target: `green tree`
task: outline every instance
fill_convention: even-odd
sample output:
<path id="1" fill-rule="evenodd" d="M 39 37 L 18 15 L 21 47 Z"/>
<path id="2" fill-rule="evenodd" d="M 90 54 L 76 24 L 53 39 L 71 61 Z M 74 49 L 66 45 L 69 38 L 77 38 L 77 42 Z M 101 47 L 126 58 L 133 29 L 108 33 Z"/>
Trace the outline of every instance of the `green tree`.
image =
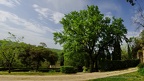
<path id="1" fill-rule="evenodd" d="M 86 10 L 82 10 L 79 12 L 74 11 L 67 15 L 62 19 L 61 24 L 63 24 L 64 31 L 61 33 L 54 33 L 54 39 L 55 41 L 61 43 L 59 44 L 63 44 L 65 55 L 65 60 L 70 60 L 70 59 L 74 60 L 71 57 L 75 54 L 85 54 L 84 57 L 86 54 L 88 60 L 87 61 L 89 65 L 88 66 L 90 69 L 92 71 L 94 67 L 94 51 L 96 47 L 96 44 L 99 39 L 99 35 L 101 32 L 101 25 L 103 18 L 103 14 L 100 13 L 97 6 L 88 6 L 88 9 Z M 82 53 L 85 52 L 87 53 Z"/>
<path id="2" fill-rule="evenodd" d="M 45 46 L 37 46 L 24 43 L 20 43 L 20 45 L 24 52 L 23 52 L 19 54 L 19 58 L 21 62 L 21 63 L 25 65 L 25 67 L 32 68 L 37 71 L 38 71 L 38 70 L 41 65 L 41 63 L 45 61 L 51 63 L 49 64 L 53 65 L 57 62 L 58 58 L 57 53 L 53 52 L 49 49 L 44 47 Z"/>
<path id="3" fill-rule="evenodd" d="M 142 32 L 138 35 L 140 36 L 135 37 L 131 37 L 130 39 L 130 43 L 129 43 L 132 50 L 131 55 L 132 53 L 132 57 L 133 59 L 137 58 L 137 54 L 138 50 L 141 50 L 144 45 L 144 40 L 143 42 L 144 36 L 144 30 L 142 30 Z"/>
<path id="4" fill-rule="evenodd" d="M 125 34 L 127 33 L 127 29 L 125 27 L 122 22 L 124 21 L 120 18 L 116 19 L 117 18 L 113 18 L 113 21 L 111 25 L 112 30 L 111 34 L 112 32 L 112 36 L 114 40 L 113 41 L 113 47 L 114 49 L 112 57 L 113 60 L 121 60 L 121 45 L 120 45 L 122 41 L 122 39 L 125 39 Z"/>
<path id="5" fill-rule="evenodd" d="M 88 6 L 87 10 L 82 10 L 78 12 L 76 11 L 74 11 L 66 15 L 65 16 L 60 22 L 63 26 L 64 31 L 54 33 L 54 41 L 55 39 L 56 43 L 59 43 L 63 45 L 64 53 L 64 58 L 65 62 L 68 61 L 70 61 L 66 64 L 70 64 L 70 62 L 74 62 L 77 66 L 79 62 L 82 62 L 82 65 L 86 65 L 90 70 L 91 73 L 95 67 L 97 72 L 98 70 L 98 66 L 97 62 L 99 55 L 104 55 L 105 50 L 108 51 L 107 47 L 112 46 L 112 44 L 116 38 L 117 38 L 116 43 L 113 44 L 113 46 L 115 49 L 120 46 L 121 37 L 124 36 L 125 33 L 127 33 L 125 28 L 122 23 L 123 21 L 120 17 L 119 19 L 113 18 L 113 22 L 110 18 L 103 16 L 105 15 L 101 14 L 97 6 L 91 5 L 93 6 Z M 119 50 L 120 48 L 116 49 L 120 52 Z M 111 21 L 112 23 L 111 25 Z M 111 32 L 112 31 L 114 32 Z"/>
<path id="6" fill-rule="evenodd" d="M 10 74 L 11 72 L 12 65 L 14 61 L 16 58 L 15 59 L 16 55 L 20 54 L 20 50 L 21 50 L 18 44 L 20 39 L 16 39 L 18 38 L 13 34 L 12 34 L 9 32 L 10 37 L 7 37 L 9 38 L 0 42 L 0 52 L 3 58 L 3 62 L 4 60 L 6 64 L 7 65 L 9 70 L 8 71 Z M 23 37 L 22 38 L 23 40 Z"/>
<path id="7" fill-rule="evenodd" d="M 49 50 L 51 49 L 45 48 L 43 54 L 44 52 L 43 56 L 46 61 L 50 63 L 50 65 L 55 65 L 58 60 L 58 54 L 56 52 Z"/>
<path id="8" fill-rule="evenodd" d="M 37 72 L 40 66 L 41 66 L 41 62 L 45 62 L 44 61 L 43 53 L 44 55 L 43 51 L 43 47 L 39 46 L 40 47 L 34 47 L 31 49 L 30 50 L 30 54 L 29 52 L 30 56 L 31 60 L 32 58 L 32 62 L 33 70 L 34 68 Z"/>
<path id="9" fill-rule="evenodd" d="M 47 47 L 46 43 L 42 42 L 40 42 L 40 46 L 42 46 L 46 48 Z"/>
<path id="10" fill-rule="evenodd" d="M 24 49 L 21 51 L 24 51 L 20 53 L 18 57 L 20 60 L 20 61 L 25 67 L 30 68 L 31 68 L 32 63 L 32 59 L 30 55 L 30 53 L 31 49 L 35 46 L 33 46 L 29 44 L 23 43 L 19 43 L 21 48 L 22 49 Z"/>

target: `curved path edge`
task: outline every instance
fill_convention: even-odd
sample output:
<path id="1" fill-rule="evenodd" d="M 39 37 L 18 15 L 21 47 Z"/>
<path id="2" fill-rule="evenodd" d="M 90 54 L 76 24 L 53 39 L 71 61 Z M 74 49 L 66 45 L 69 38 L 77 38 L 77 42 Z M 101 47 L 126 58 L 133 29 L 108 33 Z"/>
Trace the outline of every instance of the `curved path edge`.
<path id="1" fill-rule="evenodd" d="M 66 75 L 44 75 L 46 76 L 33 75 L 27 76 L 29 75 L 0 75 L 0 81 L 86 81 L 92 79 L 102 78 L 112 76 L 124 74 L 137 71 L 139 69 L 137 68 L 130 68 L 128 69 L 116 71 L 105 72 L 101 72 L 85 73 L 81 73 Z"/>

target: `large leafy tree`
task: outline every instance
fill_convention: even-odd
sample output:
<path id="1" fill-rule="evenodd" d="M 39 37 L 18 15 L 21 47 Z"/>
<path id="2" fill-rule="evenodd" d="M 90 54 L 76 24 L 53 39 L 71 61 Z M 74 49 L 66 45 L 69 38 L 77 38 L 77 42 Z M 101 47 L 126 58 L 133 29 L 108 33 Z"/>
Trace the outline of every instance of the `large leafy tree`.
<path id="1" fill-rule="evenodd" d="M 20 54 L 21 50 L 18 44 L 21 39 L 23 39 L 23 36 L 22 38 L 18 38 L 13 34 L 9 32 L 10 37 L 9 37 L 6 39 L 1 41 L 0 44 L 0 51 L 2 58 L 3 56 L 3 61 L 5 62 L 6 66 L 8 66 L 9 71 L 7 72 L 11 73 L 11 71 L 12 65 L 16 57 L 16 55 Z"/>
<path id="2" fill-rule="evenodd" d="M 95 68 L 98 68 L 97 64 L 98 56 L 100 55 L 104 56 L 105 51 L 109 52 L 108 51 L 108 47 L 114 47 L 115 50 L 118 46 L 119 47 L 118 49 L 119 51 L 121 38 L 126 32 L 126 30 L 122 23 L 123 21 L 124 20 L 120 19 L 113 18 L 113 23 L 110 18 L 104 17 L 104 15 L 100 13 L 100 12 L 97 6 L 91 5 L 93 6 L 88 6 L 87 10 L 82 10 L 78 12 L 76 11 L 74 11 L 66 15 L 65 16 L 60 22 L 63 26 L 64 31 L 54 33 L 54 40 L 58 43 L 62 44 L 64 49 L 64 58 L 66 62 L 68 61 L 68 63 L 64 63 L 67 64 L 69 64 L 75 62 L 73 61 L 78 61 L 73 64 L 79 65 L 83 65 L 87 66 L 90 70 L 91 71 L 93 71 L 95 65 Z M 117 38 L 116 43 L 113 44 L 113 43 L 116 38 Z"/>
<path id="3" fill-rule="evenodd" d="M 24 52 L 21 52 L 18 56 L 18 57 L 20 60 L 20 61 L 25 67 L 30 68 L 31 68 L 32 63 L 32 59 L 30 53 L 31 49 L 34 47 L 36 47 L 29 44 L 23 43 L 19 43 L 21 48 L 22 49 L 24 49 L 22 51 Z"/>
<path id="4" fill-rule="evenodd" d="M 99 39 L 99 35 L 101 32 L 101 25 L 103 18 L 103 14 L 100 13 L 97 6 L 88 6 L 88 9 L 86 10 L 82 10 L 79 12 L 74 11 L 67 15 L 65 15 L 65 19 L 64 17 L 61 22 L 63 25 L 64 31 L 61 33 L 54 33 L 55 38 L 54 39 L 55 41 L 61 43 L 59 44 L 63 44 L 65 55 L 65 60 L 69 61 L 74 59 L 78 59 L 82 56 L 86 56 L 87 60 L 88 68 L 89 66 L 92 70 L 93 69 L 94 61 L 94 52 L 97 45 L 96 44 Z M 85 54 L 78 57 L 79 58 L 75 58 L 72 56 L 76 54 Z M 84 58 L 83 60 L 85 60 Z"/>

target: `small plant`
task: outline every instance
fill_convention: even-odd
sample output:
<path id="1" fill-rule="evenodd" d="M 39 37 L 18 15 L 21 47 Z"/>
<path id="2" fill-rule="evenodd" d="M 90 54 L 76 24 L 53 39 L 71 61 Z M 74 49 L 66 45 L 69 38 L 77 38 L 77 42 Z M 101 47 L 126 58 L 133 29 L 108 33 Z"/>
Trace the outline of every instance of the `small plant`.
<path id="1" fill-rule="evenodd" d="M 76 73 L 76 69 L 72 66 L 62 66 L 60 69 L 61 72 L 64 73 L 69 74 Z"/>
<path id="2" fill-rule="evenodd" d="M 86 66 L 83 66 L 83 72 L 87 72 L 88 70 Z"/>

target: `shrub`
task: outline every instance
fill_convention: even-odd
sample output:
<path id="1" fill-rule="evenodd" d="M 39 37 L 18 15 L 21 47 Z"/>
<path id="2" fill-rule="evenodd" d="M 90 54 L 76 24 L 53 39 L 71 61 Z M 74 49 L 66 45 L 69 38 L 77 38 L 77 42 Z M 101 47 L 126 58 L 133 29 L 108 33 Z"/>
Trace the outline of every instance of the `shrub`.
<path id="1" fill-rule="evenodd" d="M 144 63 L 140 63 L 139 65 L 138 63 L 138 68 L 144 68 Z"/>
<path id="2" fill-rule="evenodd" d="M 87 72 L 88 71 L 87 67 L 83 66 L 83 72 Z"/>
<path id="3" fill-rule="evenodd" d="M 60 72 L 60 68 L 39 68 L 39 71 L 42 72 L 55 72 L 53 71 L 57 72 Z"/>
<path id="4" fill-rule="evenodd" d="M 76 73 L 76 69 L 72 66 L 61 66 L 60 71 L 63 73 L 69 74 Z"/>
<path id="5" fill-rule="evenodd" d="M 49 70 L 50 73 L 57 72 L 54 70 Z"/>

